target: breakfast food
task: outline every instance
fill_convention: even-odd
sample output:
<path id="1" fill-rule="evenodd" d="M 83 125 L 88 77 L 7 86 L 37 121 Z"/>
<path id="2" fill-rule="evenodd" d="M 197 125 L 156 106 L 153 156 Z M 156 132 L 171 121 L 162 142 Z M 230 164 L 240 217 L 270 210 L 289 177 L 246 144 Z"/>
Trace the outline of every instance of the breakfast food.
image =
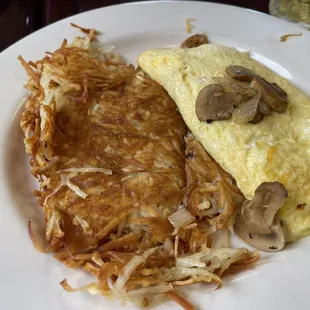
<path id="1" fill-rule="evenodd" d="M 258 258 L 258 253 L 242 248 L 231 248 L 229 242 L 229 231 L 235 210 L 239 209 L 244 200 L 232 177 L 213 160 L 188 130 L 173 101 L 162 87 L 140 70 L 123 63 L 118 55 L 102 52 L 93 46 L 95 30 L 82 28 L 88 37 L 74 39 L 72 45 L 64 41 L 60 49 L 46 55 L 42 60 L 30 63 L 19 57 L 30 78 L 25 87 L 30 91 L 20 123 L 25 135 L 25 148 L 31 158 L 30 162 L 32 174 L 38 179 L 40 187 L 35 193 L 44 212 L 46 229 L 46 240 L 55 258 L 70 268 L 82 268 L 96 277 L 95 282 L 79 289 L 73 289 L 64 279 L 60 284 L 69 292 L 83 290 L 113 298 L 129 299 L 144 307 L 166 298 L 174 300 L 187 309 L 193 309 L 192 305 L 178 293 L 177 287 L 199 282 L 212 282 L 222 286 L 221 276 L 252 265 Z M 42 250 L 31 230 L 30 221 L 29 233 L 37 249 Z M 220 244 L 215 244 L 214 234 L 220 234 Z"/>
<path id="2" fill-rule="evenodd" d="M 285 240 L 293 241 L 310 233 L 310 159 L 309 152 L 310 144 L 309 135 L 310 103 L 309 99 L 289 82 L 263 65 L 251 58 L 249 54 L 230 47 L 213 44 L 205 44 L 196 48 L 188 49 L 179 48 L 167 49 L 155 49 L 147 51 L 139 57 L 139 65 L 150 77 L 164 87 L 176 103 L 185 122 L 194 135 L 218 164 L 234 177 L 240 190 L 248 200 L 252 199 L 256 190 L 260 191 L 259 186 L 265 182 L 271 183 L 277 182 L 283 185 L 288 194 L 279 210 L 274 209 L 276 220 L 285 232 Z M 206 107 L 196 106 L 196 101 L 201 99 L 197 97 L 203 89 L 209 85 L 208 96 L 223 96 L 226 87 L 237 87 L 244 82 L 251 83 L 253 73 L 265 81 L 259 85 L 260 91 L 263 84 L 268 83 L 268 95 L 272 96 L 270 104 L 274 104 L 272 111 L 269 105 L 264 107 L 266 116 L 258 122 L 251 119 L 246 122 L 237 123 L 230 119 L 233 112 L 229 101 L 228 109 L 206 111 Z M 243 88 L 241 94 L 256 99 L 254 107 L 257 111 L 258 98 L 255 98 L 255 93 L 246 93 Z M 255 88 L 242 84 L 248 92 L 257 92 Z M 231 100 L 238 100 L 236 107 L 240 102 L 235 90 Z M 268 228 L 270 233 L 273 223 L 274 215 Z M 207 121 L 212 113 L 214 117 L 211 123 Z M 219 113 L 223 120 L 217 121 L 220 117 L 215 113 Z M 235 69 L 241 67 L 243 73 Z M 264 102 L 268 99 L 265 93 Z M 238 76 L 244 81 L 237 80 Z M 271 250 L 276 246 L 271 245 Z"/>
<path id="3" fill-rule="evenodd" d="M 279 113 L 283 113 L 287 111 L 288 103 L 287 94 L 278 84 L 269 82 L 257 74 L 250 70 L 241 66 L 232 65 L 227 67 L 225 71 L 228 77 L 212 77 L 216 84 L 210 84 L 201 89 L 196 98 L 196 116 L 201 121 L 205 121 L 209 123 L 215 120 L 226 120 L 232 117 L 233 121 L 239 124 L 243 124 L 251 122 L 255 124 L 263 120 L 265 116 L 269 116 L 273 110 Z"/>

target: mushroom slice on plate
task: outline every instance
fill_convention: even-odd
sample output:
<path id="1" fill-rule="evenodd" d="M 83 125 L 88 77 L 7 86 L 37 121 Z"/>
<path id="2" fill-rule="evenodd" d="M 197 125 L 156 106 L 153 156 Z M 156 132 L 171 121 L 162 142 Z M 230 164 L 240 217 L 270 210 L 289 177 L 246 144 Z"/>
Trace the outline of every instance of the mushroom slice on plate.
<path id="1" fill-rule="evenodd" d="M 221 85 L 217 84 L 210 84 L 202 89 L 199 93 L 196 100 L 196 114 L 198 119 L 203 122 L 203 121 L 224 120 L 230 119 L 234 108 L 234 103 L 230 95 L 230 94 L 225 93 L 224 89 Z"/>
<path id="2" fill-rule="evenodd" d="M 263 100 L 274 110 L 278 112 L 283 113 L 287 110 L 288 105 L 288 101 L 286 93 L 280 86 L 275 83 L 270 83 L 263 78 L 258 76 L 252 80 L 251 84 L 250 84 L 253 89 L 258 92 L 261 92 L 262 96 L 262 100 Z"/>
<path id="3" fill-rule="evenodd" d="M 235 65 L 231 65 L 226 68 L 226 71 L 227 75 L 234 79 L 241 81 L 247 82 L 251 82 L 254 76 L 255 78 L 256 74 L 249 69 L 246 68 L 241 66 Z"/>
<path id="4" fill-rule="evenodd" d="M 283 249 L 286 243 L 286 230 L 282 222 L 277 218 L 276 213 L 282 206 L 287 196 L 287 191 L 281 183 L 277 182 L 264 182 L 256 189 L 254 197 L 251 201 L 245 201 L 240 211 L 237 215 L 235 224 L 234 225 L 234 231 L 242 240 L 260 250 L 268 252 L 274 252 Z"/>
<path id="5" fill-rule="evenodd" d="M 183 48 L 192 48 L 197 47 L 204 44 L 209 44 L 207 36 L 203 34 L 197 34 L 190 37 L 183 42 L 180 47 Z"/>

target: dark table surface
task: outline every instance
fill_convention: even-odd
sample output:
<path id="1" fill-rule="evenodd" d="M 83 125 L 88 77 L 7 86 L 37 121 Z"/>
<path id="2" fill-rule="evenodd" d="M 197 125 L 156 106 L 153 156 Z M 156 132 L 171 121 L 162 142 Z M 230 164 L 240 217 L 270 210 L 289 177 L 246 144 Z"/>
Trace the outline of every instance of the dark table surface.
<path id="1" fill-rule="evenodd" d="M 129 2 L 132 1 L 120 0 L 0 0 L 0 51 L 1 51 L 18 40 L 34 31 L 54 22 L 69 16 L 89 10 L 114 4 Z M 212 0 L 208 2 L 214 2 L 228 4 L 252 9 L 267 13 L 269 0 L 228 0 L 212 1 Z"/>

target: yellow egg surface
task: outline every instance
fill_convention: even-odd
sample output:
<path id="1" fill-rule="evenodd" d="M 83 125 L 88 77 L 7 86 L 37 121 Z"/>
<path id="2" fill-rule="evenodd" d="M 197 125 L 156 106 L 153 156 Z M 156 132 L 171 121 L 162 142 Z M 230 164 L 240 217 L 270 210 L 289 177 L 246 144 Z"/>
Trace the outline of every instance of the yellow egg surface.
<path id="1" fill-rule="evenodd" d="M 247 54 L 230 47 L 212 44 L 206 44 L 197 48 L 187 49 L 176 48 L 172 49 L 154 49 L 147 51 L 141 55 L 138 61 L 141 68 L 153 79 L 163 86 L 176 103 L 188 127 L 209 153 L 221 166 L 235 178 L 240 189 L 247 199 L 252 199 L 255 190 L 262 182 L 271 181 L 279 181 L 286 187 L 289 195 L 283 207 L 279 210 L 278 214 L 286 225 L 289 233 L 289 242 L 310 234 L 310 99 L 296 88 L 292 84 L 252 58 Z M 197 95 L 202 88 L 210 84 L 214 84 L 212 77 L 226 76 L 225 69 L 231 65 L 241 65 L 264 77 L 267 81 L 277 83 L 287 92 L 289 103 L 288 110 L 284 113 L 278 113 L 274 111 L 257 124 L 236 124 L 232 120 L 222 121 L 215 121 L 209 124 L 199 121 L 195 112 L 195 103 Z"/>

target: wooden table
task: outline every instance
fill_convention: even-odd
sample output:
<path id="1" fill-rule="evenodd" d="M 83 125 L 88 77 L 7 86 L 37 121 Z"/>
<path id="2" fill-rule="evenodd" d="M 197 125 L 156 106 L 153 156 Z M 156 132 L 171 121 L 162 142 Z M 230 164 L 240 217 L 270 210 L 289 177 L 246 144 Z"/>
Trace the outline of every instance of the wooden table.
<path id="1" fill-rule="evenodd" d="M 125 0 L 0 0 L 0 51 L 1 51 L 18 40 L 38 29 L 39 29 L 49 24 L 64 18 L 81 12 L 109 5 L 121 3 L 130 2 Z M 268 13 L 268 6 L 269 0 L 221 0 L 217 1 L 209 1 L 213 2 L 229 4 L 248 8 Z"/>

